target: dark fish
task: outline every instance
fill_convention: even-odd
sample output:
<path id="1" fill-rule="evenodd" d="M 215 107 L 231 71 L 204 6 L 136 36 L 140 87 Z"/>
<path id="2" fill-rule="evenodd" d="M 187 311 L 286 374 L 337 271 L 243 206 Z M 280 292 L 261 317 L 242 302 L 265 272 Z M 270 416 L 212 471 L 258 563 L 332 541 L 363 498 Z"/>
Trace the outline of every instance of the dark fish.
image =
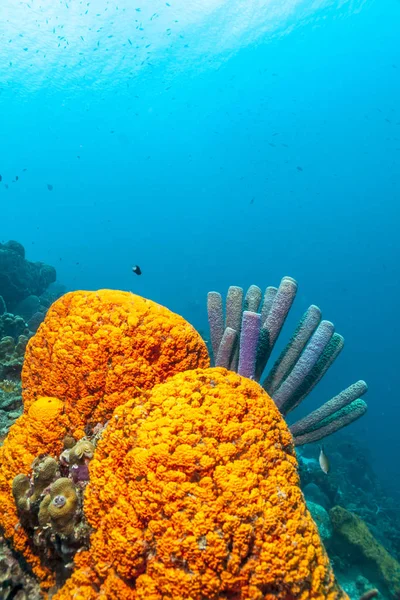
<path id="1" fill-rule="evenodd" d="M 300 166 L 298 166 L 296 167 L 298 171 L 303 171 L 303 168 Z"/>
<path id="2" fill-rule="evenodd" d="M 0 183 L 2 180 L 2 175 L 0 175 Z"/>
<path id="3" fill-rule="evenodd" d="M 18 181 L 19 177 L 20 176 L 16 176 L 15 179 L 15 181 Z"/>
<path id="4" fill-rule="evenodd" d="M 137 265 L 136 265 L 132 267 L 132 271 L 137 275 L 141 275 L 142 273 L 141 268 Z"/>
<path id="5" fill-rule="evenodd" d="M 53 189 L 53 185 L 49 184 L 47 184 L 47 187 L 49 191 L 52 191 Z"/>

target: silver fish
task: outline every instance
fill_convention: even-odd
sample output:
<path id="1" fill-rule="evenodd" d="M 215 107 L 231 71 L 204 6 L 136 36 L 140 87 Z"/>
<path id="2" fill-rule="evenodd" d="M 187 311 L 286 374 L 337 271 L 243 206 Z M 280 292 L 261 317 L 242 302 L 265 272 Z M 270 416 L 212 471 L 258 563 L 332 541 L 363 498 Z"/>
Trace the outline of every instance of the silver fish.
<path id="1" fill-rule="evenodd" d="M 330 467 L 329 461 L 325 453 L 324 452 L 322 445 L 320 448 L 319 463 L 322 471 L 326 474 L 328 474 Z"/>

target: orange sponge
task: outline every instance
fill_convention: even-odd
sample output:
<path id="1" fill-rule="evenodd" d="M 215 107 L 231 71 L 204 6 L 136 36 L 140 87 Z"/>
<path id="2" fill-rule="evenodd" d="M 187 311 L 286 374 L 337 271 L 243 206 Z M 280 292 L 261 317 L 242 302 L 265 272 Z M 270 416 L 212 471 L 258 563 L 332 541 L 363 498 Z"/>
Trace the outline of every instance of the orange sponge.
<path id="1" fill-rule="evenodd" d="M 63 440 L 66 434 L 72 434 L 79 439 L 92 430 L 97 423 L 104 424 L 117 406 L 179 371 L 210 365 L 206 345 L 195 329 L 181 317 L 158 304 L 126 292 L 106 290 L 95 292 L 71 292 L 56 301 L 49 310 L 38 331 L 28 343 L 22 374 L 23 386 L 24 412 L 11 429 L 0 451 L 0 527 L 13 542 L 14 548 L 22 552 L 41 580 L 46 580 L 48 571 L 40 566 L 39 559 L 32 552 L 29 535 L 19 522 L 12 490 L 12 481 L 17 474 L 30 475 L 32 462 L 42 453 L 57 457 L 63 449 Z"/>
<path id="2" fill-rule="evenodd" d="M 77 568 L 65 585 L 55 596 L 55 600 L 66 600 L 73 597 L 87 598 L 174 600 L 229 597 L 237 599 L 316 599 L 341 600 L 348 598 L 337 585 L 314 523 L 307 509 L 300 489 L 291 435 L 274 402 L 258 384 L 220 367 L 184 372 L 155 387 L 140 399 L 134 399 L 117 408 L 100 441 L 90 465 L 90 481 L 85 493 L 84 512 L 94 530 L 89 551 L 78 554 Z"/>
<path id="3" fill-rule="evenodd" d="M 198 367 L 207 367 L 209 363 L 206 345 L 192 326 L 181 317 L 153 302 L 127 292 L 108 290 L 94 292 L 78 291 L 66 294 L 52 305 L 38 331 L 28 343 L 22 375 L 24 407 L 26 411 L 38 396 L 50 395 L 62 399 L 65 404 L 65 412 L 71 424 L 71 434 L 76 430 L 76 439 L 80 438 L 84 429 L 106 421 L 111 415 L 115 407 L 140 394 L 141 390 L 150 388 L 177 372 Z"/>

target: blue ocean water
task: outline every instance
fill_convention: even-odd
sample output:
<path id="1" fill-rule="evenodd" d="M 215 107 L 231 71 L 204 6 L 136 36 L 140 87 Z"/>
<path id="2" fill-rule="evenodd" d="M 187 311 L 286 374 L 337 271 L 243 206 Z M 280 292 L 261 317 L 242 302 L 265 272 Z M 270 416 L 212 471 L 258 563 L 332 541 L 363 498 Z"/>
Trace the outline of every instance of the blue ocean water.
<path id="1" fill-rule="evenodd" d="M 303 408 L 306 413 L 359 378 L 368 381 L 368 414 L 348 429 L 363 447 L 388 494 L 400 498 L 398 373 L 400 328 L 398 319 L 400 236 L 400 86 L 399 1 L 283 0 L 279 2 L 255 0 L 159 1 L 100 0 L 84 1 L 2 1 L 0 8 L 0 172 L 1 242 L 14 238 L 25 246 L 28 260 L 46 262 L 57 268 L 57 278 L 68 290 L 110 288 L 129 290 L 154 300 L 183 315 L 200 330 L 207 331 L 206 295 L 209 290 L 225 292 L 229 285 L 276 285 L 285 274 L 299 281 L 299 294 L 284 330 L 285 340 L 310 302 L 317 304 L 345 338 L 345 351 Z M 138 278 L 130 268 L 138 263 L 144 273 Z"/>

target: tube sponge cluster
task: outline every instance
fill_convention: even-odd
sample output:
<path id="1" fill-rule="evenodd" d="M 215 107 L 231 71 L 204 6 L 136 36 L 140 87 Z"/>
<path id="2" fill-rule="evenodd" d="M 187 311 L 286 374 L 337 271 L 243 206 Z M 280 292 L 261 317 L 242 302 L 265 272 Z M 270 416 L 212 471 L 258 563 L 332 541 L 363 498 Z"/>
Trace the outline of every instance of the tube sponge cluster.
<path id="1" fill-rule="evenodd" d="M 209 361 L 206 347 L 200 336 L 186 320 L 156 303 L 127 292 L 108 290 L 93 292 L 80 291 L 68 293 L 55 302 L 49 310 L 44 321 L 36 334 L 28 343 L 22 374 L 24 408 L 26 412 L 38 396 L 54 396 L 64 400 L 64 412 L 72 433 L 77 430 L 76 439 L 82 437 L 84 429 L 106 421 L 117 406 L 179 371 L 190 369 L 195 366 L 208 367 Z"/>
<path id="2" fill-rule="evenodd" d="M 252 284 L 245 295 L 242 288 L 231 286 L 228 290 L 224 309 L 223 297 L 217 292 L 209 292 L 207 303 L 211 343 L 215 365 L 226 367 L 252 379 L 260 381 L 296 295 L 298 287 L 296 281 L 290 277 L 284 277 L 278 288 L 268 286 L 263 297 L 261 289 Z M 335 332 L 331 321 L 322 320 L 321 310 L 312 304 L 301 319 L 289 342 L 283 350 L 262 383 L 264 388 L 274 400 L 282 415 L 286 415 L 297 407 L 308 395 L 334 362 L 344 346 L 344 338 Z M 359 381 L 309 415 L 306 422 L 297 423 L 291 429 L 296 446 L 319 440 L 350 424 L 367 412 L 367 405 L 360 397 L 368 390 L 365 382 Z M 359 395 L 354 396 L 353 391 L 358 391 Z"/>
<path id="3" fill-rule="evenodd" d="M 54 600 L 107 598 L 143 600 L 221 598 L 286 600 L 290 598 L 340 600 L 348 597 L 336 586 L 330 565 L 300 490 L 292 437 L 274 402 L 257 383 L 221 368 L 211 368 L 183 372 L 144 393 L 140 401 L 132 400 L 116 409 L 98 444 L 90 467 L 90 482 L 85 490 L 84 511 L 90 525 L 94 528 L 89 551 L 76 555 L 77 568 Z"/>

